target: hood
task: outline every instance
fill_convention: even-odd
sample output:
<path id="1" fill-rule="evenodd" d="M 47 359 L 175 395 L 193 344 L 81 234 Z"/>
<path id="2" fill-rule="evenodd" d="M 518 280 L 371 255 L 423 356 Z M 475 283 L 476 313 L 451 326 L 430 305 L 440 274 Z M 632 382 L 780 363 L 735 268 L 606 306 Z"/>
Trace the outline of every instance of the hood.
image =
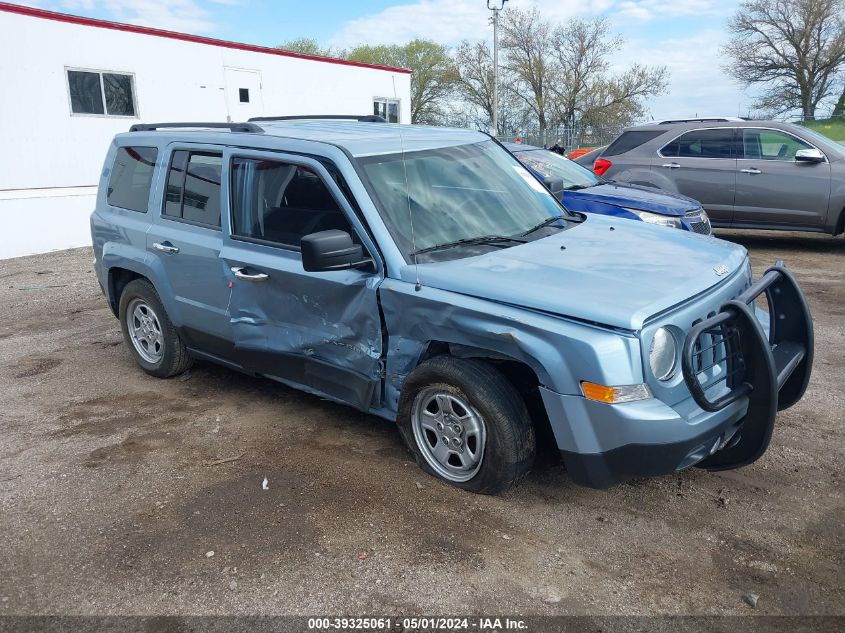
<path id="1" fill-rule="evenodd" d="M 732 277 L 746 260 L 745 248 L 719 239 L 670 228 L 589 214 L 584 222 L 536 241 L 467 258 L 418 265 L 422 285 L 498 302 L 515 305 L 634 331 L 641 329 L 648 318 L 696 296 Z M 402 269 L 402 279 L 414 281 L 414 266 L 409 264 Z M 715 270 L 725 268 L 729 271 L 720 276 Z"/>
<path id="2" fill-rule="evenodd" d="M 575 203 L 579 201 L 590 201 L 667 215 L 674 216 L 682 216 L 687 212 L 701 207 L 700 203 L 688 197 L 661 191 L 648 187 L 615 183 L 607 183 L 585 189 L 572 191 L 564 191 L 562 199 L 564 205 Z"/>

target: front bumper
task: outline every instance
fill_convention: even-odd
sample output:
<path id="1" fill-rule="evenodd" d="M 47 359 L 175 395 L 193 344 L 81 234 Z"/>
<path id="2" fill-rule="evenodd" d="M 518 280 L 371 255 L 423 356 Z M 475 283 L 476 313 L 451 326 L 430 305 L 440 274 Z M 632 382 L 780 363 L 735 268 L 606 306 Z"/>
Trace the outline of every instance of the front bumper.
<path id="1" fill-rule="evenodd" d="M 800 400 L 806 390 L 812 369 L 814 350 L 813 323 L 806 300 L 792 274 L 778 261 L 761 278 L 733 300 L 727 303 L 719 313 L 693 327 L 687 335 L 682 355 L 682 367 L 685 381 L 696 402 L 703 410 L 717 412 L 747 396 L 748 408 L 739 440 L 702 462 L 701 466 L 713 470 L 735 468 L 755 462 L 766 450 L 770 441 L 777 412 L 788 408 Z M 705 336 L 713 340 L 724 339 L 724 360 L 727 365 L 725 376 L 715 383 L 703 383 L 700 376 L 703 351 L 700 340 Z M 767 336 L 754 313 L 754 301 L 764 293 L 767 299 L 770 321 Z"/>
<path id="2" fill-rule="evenodd" d="M 714 470 L 736 468 L 753 462 L 765 452 L 770 441 L 777 411 L 791 406 L 803 396 L 809 380 L 813 357 L 813 327 L 807 303 L 793 276 L 778 262 L 745 291 L 722 307 L 716 315 L 694 325 L 687 335 L 682 354 L 683 377 L 692 397 L 673 408 L 656 399 L 618 405 L 608 405 L 587 400 L 579 396 L 564 396 L 541 388 L 541 392 L 564 463 L 574 482 L 602 489 L 635 477 L 668 474 L 694 465 Z M 765 293 L 769 306 L 769 330 L 766 334 L 754 313 L 754 300 Z M 722 363 L 724 368 L 716 381 L 705 382 L 713 363 Z"/>

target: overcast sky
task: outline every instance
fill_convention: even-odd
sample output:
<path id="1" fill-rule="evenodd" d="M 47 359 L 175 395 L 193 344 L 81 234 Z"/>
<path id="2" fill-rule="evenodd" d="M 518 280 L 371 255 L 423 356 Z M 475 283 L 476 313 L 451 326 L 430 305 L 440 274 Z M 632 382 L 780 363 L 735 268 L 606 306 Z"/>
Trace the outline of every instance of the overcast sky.
<path id="1" fill-rule="evenodd" d="M 166 0 L 41 0 L 27 3 L 53 10 L 211 36 L 243 42 L 273 46 L 298 37 L 308 37 L 333 46 L 348 46 L 360 43 L 400 43 L 419 36 L 453 45 L 464 39 L 492 38 L 485 0 Z M 721 71 L 720 48 L 725 39 L 724 26 L 728 17 L 738 8 L 736 0 L 512 0 L 506 6 L 538 6 L 547 17 L 562 22 L 575 15 L 587 17 L 608 16 L 615 31 L 626 39 L 625 50 L 613 60 L 620 68 L 631 62 L 666 65 L 671 73 L 669 94 L 650 102 L 650 113 L 656 118 L 746 114 L 752 98 Z"/>

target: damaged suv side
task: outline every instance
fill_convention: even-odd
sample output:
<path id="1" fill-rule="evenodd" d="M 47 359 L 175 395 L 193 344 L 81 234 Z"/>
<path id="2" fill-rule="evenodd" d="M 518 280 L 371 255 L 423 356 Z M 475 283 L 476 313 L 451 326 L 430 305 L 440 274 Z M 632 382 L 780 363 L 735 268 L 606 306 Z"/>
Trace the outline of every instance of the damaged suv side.
<path id="1" fill-rule="evenodd" d="M 745 249 L 716 239 L 646 224 L 570 213 L 502 147 L 481 132 L 305 117 L 236 124 L 141 124 L 116 137 L 106 158 L 92 224 L 97 277 L 138 363 L 150 374 L 166 378 L 184 371 L 195 357 L 266 377 L 395 421 L 422 469 L 456 486 L 481 493 L 499 493 L 516 484 L 532 466 L 539 445 L 554 444 L 575 482 L 603 488 L 633 477 L 669 473 L 695 465 L 718 470 L 754 462 L 769 445 L 777 411 L 798 402 L 807 387 L 813 358 L 812 324 L 806 303 L 792 275 L 778 262 L 754 283 Z M 767 298 L 771 317 L 754 305 L 759 296 Z"/>

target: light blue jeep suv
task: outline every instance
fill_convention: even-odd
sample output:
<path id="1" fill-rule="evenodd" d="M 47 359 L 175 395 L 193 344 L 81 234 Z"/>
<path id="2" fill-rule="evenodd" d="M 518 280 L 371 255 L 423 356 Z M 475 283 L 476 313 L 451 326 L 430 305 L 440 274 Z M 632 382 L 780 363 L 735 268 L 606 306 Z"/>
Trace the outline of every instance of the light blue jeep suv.
<path id="1" fill-rule="evenodd" d="M 247 123 L 137 125 L 114 139 L 106 158 L 91 224 L 98 280 L 139 366 L 156 377 L 176 376 L 197 358 L 263 376 L 394 421 L 422 469 L 456 486 L 480 493 L 500 493 L 518 482 L 531 467 L 539 448 L 555 448 L 575 482 L 603 488 L 633 477 L 670 473 L 695 465 L 715 469 L 734 468 L 757 460 L 769 444 L 777 412 L 801 399 L 809 379 L 813 355 L 812 323 L 806 303 L 792 275 L 778 262 L 754 283 L 745 249 L 717 239 L 658 226 L 570 212 L 507 151 L 487 135 L 471 131 L 385 124 L 371 118 L 268 118 Z M 771 317 L 754 306 L 760 296 L 768 298 Z"/>

